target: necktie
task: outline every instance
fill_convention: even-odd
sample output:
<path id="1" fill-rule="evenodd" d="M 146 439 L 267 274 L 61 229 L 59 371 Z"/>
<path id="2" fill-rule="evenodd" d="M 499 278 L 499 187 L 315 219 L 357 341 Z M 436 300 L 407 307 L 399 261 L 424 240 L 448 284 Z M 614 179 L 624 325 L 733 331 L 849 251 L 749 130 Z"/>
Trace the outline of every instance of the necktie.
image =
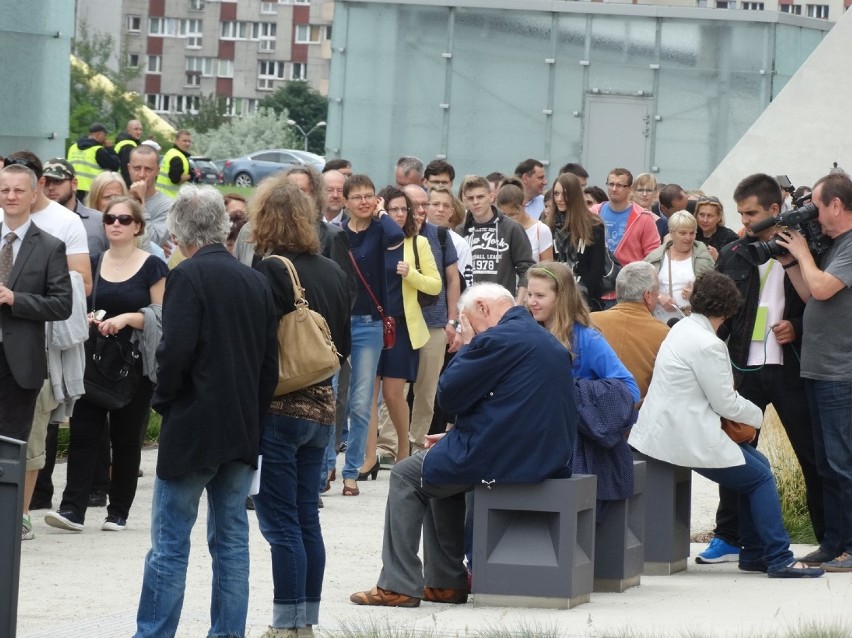
<path id="1" fill-rule="evenodd" d="M 17 239 L 17 235 L 12 231 L 5 236 L 6 243 L 0 252 L 0 284 L 7 285 L 11 275 L 13 267 L 13 242 Z"/>

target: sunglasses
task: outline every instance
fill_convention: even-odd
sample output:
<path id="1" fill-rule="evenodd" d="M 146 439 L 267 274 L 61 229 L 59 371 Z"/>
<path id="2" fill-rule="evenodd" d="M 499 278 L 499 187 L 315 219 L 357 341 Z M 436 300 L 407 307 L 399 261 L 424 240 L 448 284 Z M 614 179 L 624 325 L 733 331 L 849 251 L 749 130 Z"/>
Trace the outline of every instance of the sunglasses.
<path id="1" fill-rule="evenodd" d="M 33 171 L 33 172 L 37 172 L 30 162 L 28 160 L 21 158 L 16 158 L 6 157 L 3 161 L 3 166 L 8 167 L 14 165 L 18 165 L 23 166 Z"/>
<path id="2" fill-rule="evenodd" d="M 119 215 L 109 214 L 105 214 L 103 217 L 103 221 L 105 225 L 111 226 L 117 221 L 124 226 L 128 226 L 134 222 L 135 220 L 132 215 L 124 214 Z"/>
<path id="3" fill-rule="evenodd" d="M 697 201 L 697 203 L 704 203 L 708 202 L 716 204 L 721 204 L 720 199 L 714 196 L 701 196 Z"/>

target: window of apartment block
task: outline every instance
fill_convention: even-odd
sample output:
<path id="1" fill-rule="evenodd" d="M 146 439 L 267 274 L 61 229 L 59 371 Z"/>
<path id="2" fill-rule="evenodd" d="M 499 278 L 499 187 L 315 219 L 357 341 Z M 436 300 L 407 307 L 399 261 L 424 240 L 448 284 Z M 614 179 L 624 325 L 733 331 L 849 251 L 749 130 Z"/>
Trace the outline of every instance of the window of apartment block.
<path id="1" fill-rule="evenodd" d="M 309 5 L 311 0 L 278 0 L 278 4 L 287 5 Z"/>
<path id="2" fill-rule="evenodd" d="M 146 103 L 148 107 L 157 112 L 169 112 L 171 103 L 171 96 L 162 94 L 146 94 Z"/>
<path id="3" fill-rule="evenodd" d="M 189 9 L 192 11 L 203 11 L 206 4 L 206 0 L 189 0 Z"/>
<path id="4" fill-rule="evenodd" d="M 316 25 L 296 25 L 296 37 L 295 42 L 298 44 L 311 44 L 320 42 L 323 29 L 323 27 Z"/>
<path id="5" fill-rule="evenodd" d="M 742 2 L 742 10 L 764 10 L 764 2 Z"/>
<path id="6" fill-rule="evenodd" d="M 277 2 L 273 1 L 262 1 L 260 8 L 260 13 L 266 15 L 272 15 L 277 14 Z"/>
<path id="7" fill-rule="evenodd" d="M 178 32 L 179 20 L 172 18 L 153 17 L 149 19 L 149 35 L 154 36 L 176 36 Z"/>
<path id="8" fill-rule="evenodd" d="M 234 74 L 234 61 L 232 60 L 218 59 L 218 69 L 217 73 L 218 77 L 225 78 L 233 78 Z"/>
<path id="9" fill-rule="evenodd" d="M 811 17 L 824 19 L 828 19 L 829 15 L 829 5 L 825 4 L 807 4 L 807 13 L 808 17 Z"/>
<path id="10" fill-rule="evenodd" d="M 216 60 L 211 57 L 186 57 L 185 67 L 186 73 L 186 86 L 200 86 L 200 77 L 213 77 L 214 73 L 214 67 Z"/>
<path id="11" fill-rule="evenodd" d="M 717 0 L 716 4 L 716 8 L 725 9 L 736 9 L 736 0 Z"/>
<path id="12" fill-rule="evenodd" d="M 158 74 L 162 72 L 162 56 L 158 55 L 147 55 L 147 73 Z"/>
<path id="13" fill-rule="evenodd" d="M 174 95 L 175 113 L 187 113 L 196 114 L 199 109 L 199 96 L 190 96 Z"/>
<path id="14" fill-rule="evenodd" d="M 137 15 L 126 15 L 126 27 L 128 33 L 141 33 L 141 16 Z"/>
<path id="15" fill-rule="evenodd" d="M 307 64 L 298 62 L 291 63 L 290 80 L 301 81 L 307 80 Z"/>
<path id="16" fill-rule="evenodd" d="M 243 40 L 248 39 L 251 35 L 251 29 L 252 23 L 241 21 L 230 21 L 226 22 L 221 22 L 220 37 L 227 40 Z"/>
<path id="17" fill-rule="evenodd" d="M 203 21 L 200 19 L 184 19 L 180 21 L 179 36 L 186 38 L 186 48 L 201 48 L 202 44 L 202 31 Z"/>
<path id="18" fill-rule="evenodd" d="M 139 67 L 140 55 L 136 53 L 127 53 L 127 66 L 134 69 Z"/>
<path id="19" fill-rule="evenodd" d="M 283 80 L 285 77 L 285 65 L 283 61 L 267 60 L 262 60 L 258 62 L 258 90 L 274 90 L 274 80 Z"/>
<path id="20" fill-rule="evenodd" d="M 781 5 L 780 10 L 785 13 L 793 15 L 802 15 L 802 5 L 789 4 L 791 5 Z"/>
<path id="21" fill-rule="evenodd" d="M 274 51 L 277 31 L 277 24 L 275 23 L 264 22 L 254 23 L 253 34 L 253 39 L 259 40 L 258 51 Z"/>

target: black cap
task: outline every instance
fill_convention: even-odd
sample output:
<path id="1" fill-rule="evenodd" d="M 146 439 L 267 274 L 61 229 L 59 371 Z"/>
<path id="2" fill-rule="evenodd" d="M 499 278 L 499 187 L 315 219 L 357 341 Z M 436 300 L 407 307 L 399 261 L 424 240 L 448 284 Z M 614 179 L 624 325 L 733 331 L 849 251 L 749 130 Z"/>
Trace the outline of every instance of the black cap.
<path id="1" fill-rule="evenodd" d="M 89 128 L 89 133 L 95 133 L 99 132 L 108 133 L 108 129 L 101 123 L 95 123 L 92 124 Z"/>

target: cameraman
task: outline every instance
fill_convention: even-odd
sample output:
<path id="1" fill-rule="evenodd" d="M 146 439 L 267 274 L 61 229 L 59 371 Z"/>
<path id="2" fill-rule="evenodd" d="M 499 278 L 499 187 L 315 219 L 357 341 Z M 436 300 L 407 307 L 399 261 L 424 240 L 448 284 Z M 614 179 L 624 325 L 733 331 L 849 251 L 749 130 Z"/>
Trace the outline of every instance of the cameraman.
<path id="1" fill-rule="evenodd" d="M 801 297 L 806 301 L 801 367 L 813 421 L 817 467 L 823 479 L 826 531 L 815 558 L 825 558 L 822 568 L 831 572 L 852 572 L 852 356 L 852 330 L 847 325 L 852 312 L 852 182 L 846 174 L 831 174 L 819 180 L 815 186 L 812 200 L 818 211 L 818 219 L 824 234 L 835 240 L 822 259 L 822 270 L 816 263 L 803 236 L 796 231 L 785 231 L 777 242 L 791 253 L 783 258 L 787 263 L 787 272 Z"/>
<path id="2" fill-rule="evenodd" d="M 772 226 L 756 233 L 750 229 L 759 223 L 777 216 L 781 209 L 783 196 L 775 179 L 765 174 L 755 174 L 745 178 L 737 185 L 733 196 L 747 233 L 745 237 L 728 244 L 721 250 L 716 269 L 734 280 L 743 300 L 738 312 L 719 327 L 718 336 L 727 341 L 736 387 L 740 394 L 764 410 L 772 402 L 787 433 L 805 478 L 808 509 L 816 537 L 821 540 L 824 530 L 822 484 L 816 465 L 812 430 L 803 381 L 800 377 L 798 352 L 801 348 L 802 320 L 805 304 L 796 292 L 785 268 L 774 258 L 759 264 L 758 255 L 747 248 L 753 241 L 769 241 L 778 229 Z M 721 486 L 713 540 L 708 547 L 695 558 L 699 564 L 738 561 L 740 548 L 738 494 Z M 740 561 L 740 568 L 749 568 L 748 561 Z"/>

